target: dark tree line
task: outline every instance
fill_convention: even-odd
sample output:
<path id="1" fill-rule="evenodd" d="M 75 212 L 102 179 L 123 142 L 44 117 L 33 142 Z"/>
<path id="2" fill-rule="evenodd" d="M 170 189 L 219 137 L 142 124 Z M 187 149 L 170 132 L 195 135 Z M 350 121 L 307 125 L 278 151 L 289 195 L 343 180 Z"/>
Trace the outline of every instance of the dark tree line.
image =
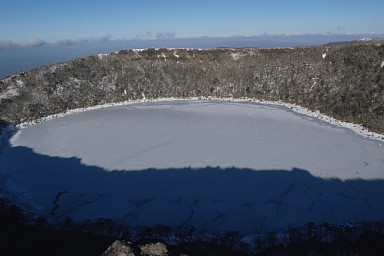
<path id="1" fill-rule="evenodd" d="M 127 227 L 108 219 L 87 220 L 80 222 L 76 222 L 68 216 L 63 223 L 51 223 L 41 216 L 33 216 L 19 207 L 4 200 L 0 200 L 0 255 L 101 255 L 112 242 L 117 239 L 132 241 L 134 246 L 160 241 L 168 246 L 170 255 L 178 255 L 182 254 L 193 255 L 309 255 L 384 255 L 384 221 L 372 221 L 350 224 L 338 225 L 325 223 L 321 224 L 309 223 L 301 227 L 294 227 L 276 232 L 260 233 L 251 239 L 245 239 L 242 234 L 236 231 L 215 232 L 199 229 L 193 226 L 173 227 L 162 225 L 151 227 Z"/>

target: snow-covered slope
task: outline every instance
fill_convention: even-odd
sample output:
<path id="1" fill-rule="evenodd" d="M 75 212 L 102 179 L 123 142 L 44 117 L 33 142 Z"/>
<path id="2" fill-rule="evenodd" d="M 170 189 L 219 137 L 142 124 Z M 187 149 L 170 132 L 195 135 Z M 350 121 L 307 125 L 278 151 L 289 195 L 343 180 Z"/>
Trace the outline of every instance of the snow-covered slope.
<path id="1" fill-rule="evenodd" d="M 10 145 L 3 148 L 0 159 L 3 193 L 33 208 L 36 212 L 61 220 L 69 216 L 78 219 L 107 217 L 117 219 L 132 226 L 164 224 L 176 226 L 193 225 L 210 230 L 234 229 L 247 233 L 262 229 L 278 228 L 310 222 L 332 222 L 382 219 L 384 212 L 382 201 L 384 194 L 384 148 L 381 141 L 365 139 L 346 129 L 336 127 L 308 116 L 300 115 L 282 107 L 249 103 L 217 102 L 183 102 L 146 103 L 112 107 L 84 112 L 48 121 L 20 130 L 10 141 Z"/>
<path id="2" fill-rule="evenodd" d="M 384 134 L 384 71 L 383 67 L 384 53 L 384 44 L 371 42 L 349 45 L 343 45 L 273 49 L 243 48 L 233 49 L 165 49 L 123 50 L 105 55 L 95 55 L 36 69 L 11 76 L 0 80 L 0 120 L 16 125 L 23 122 L 31 121 L 54 114 L 58 114 L 74 109 L 133 100 L 167 98 L 172 97 L 181 98 L 202 97 L 233 98 L 240 99 L 244 97 L 261 100 L 278 101 L 299 105 L 351 123 L 360 124 L 372 131 Z"/>

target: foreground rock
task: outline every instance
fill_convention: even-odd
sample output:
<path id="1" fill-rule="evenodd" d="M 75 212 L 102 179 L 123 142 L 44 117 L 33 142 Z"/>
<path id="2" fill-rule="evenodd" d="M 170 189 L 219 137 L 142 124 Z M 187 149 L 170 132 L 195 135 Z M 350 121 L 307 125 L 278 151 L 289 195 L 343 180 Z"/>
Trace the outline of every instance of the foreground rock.
<path id="1" fill-rule="evenodd" d="M 168 255 L 168 251 L 166 245 L 163 244 L 159 242 L 155 243 L 150 243 L 142 245 L 141 245 L 139 250 L 135 249 L 135 247 L 132 243 L 120 240 L 116 240 L 102 255 L 103 256 L 137 256 L 141 255 L 150 256 L 164 256 Z"/>
<path id="2" fill-rule="evenodd" d="M 118 240 L 116 240 L 112 245 L 108 247 L 108 249 L 101 255 L 104 256 L 134 256 L 139 255 L 133 248 L 132 244 L 129 242 Z"/>
<path id="3" fill-rule="evenodd" d="M 142 255 L 155 256 L 164 256 L 168 255 L 168 251 L 166 245 L 163 244 L 159 242 L 155 243 L 151 243 L 140 246 L 141 252 Z"/>

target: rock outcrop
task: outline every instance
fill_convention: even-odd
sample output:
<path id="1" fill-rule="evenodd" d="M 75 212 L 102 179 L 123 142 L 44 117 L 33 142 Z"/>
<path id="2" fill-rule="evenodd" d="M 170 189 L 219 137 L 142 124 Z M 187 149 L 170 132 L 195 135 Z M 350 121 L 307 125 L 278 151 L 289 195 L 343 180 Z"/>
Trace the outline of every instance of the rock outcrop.
<path id="1" fill-rule="evenodd" d="M 120 240 L 116 240 L 112 245 L 108 247 L 108 249 L 101 255 L 104 256 L 166 256 L 168 255 L 168 251 L 166 245 L 162 243 L 158 242 L 154 243 L 150 243 L 144 244 L 139 246 L 139 249 L 135 249 L 135 247 L 132 243 Z"/>
<path id="2" fill-rule="evenodd" d="M 36 119 L 45 116 L 62 112 L 71 109 L 121 101 L 165 97 L 231 97 L 238 98 L 245 97 L 269 100 L 279 100 L 300 105 L 314 110 L 318 110 L 341 120 L 361 124 L 374 131 L 384 134 L 384 42 L 363 42 L 358 44 L 276 49 L 212 49 L 208 50 L 188 49 L 168 49 L 124 50 L 109 54 L 90 56 L 63 63 L 43 67 L 8 77 L 0 81 L 0 119 L 13 124 Z"/>
<path id="3" fill-rule="evenodd" d="M 164 256 L 168 255 L 168 251 L 166 245 L 162 243 L 158 242 L 157 243 L 153 243 L 145 244 L 140 246 L 141 253 L 142 255 L 151 256 Z"/>
<path id="4" fill-rule="evenodd" d="M 141 255 L 136 251 L 134 250 L 132 244 L 129 242 L 118 240 L 116 240 L 116 241 L 112 243 L 112 245 L 108 247 L 108 249 L 101 255 L 104 256 L 132 256 Z"/>

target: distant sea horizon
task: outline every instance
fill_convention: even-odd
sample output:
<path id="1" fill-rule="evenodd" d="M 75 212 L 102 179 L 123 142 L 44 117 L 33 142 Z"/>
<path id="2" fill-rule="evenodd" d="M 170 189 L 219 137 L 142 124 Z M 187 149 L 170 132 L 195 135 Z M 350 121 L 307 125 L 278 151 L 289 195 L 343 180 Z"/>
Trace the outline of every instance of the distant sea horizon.
<path id="1" fill-rule="evenodd" d="M 67 44 L 63 43 L 47 43 L 43 45 L 35 47 L 27 47 L 17 46 L 0 48 L 0 79 L 17 73 L 26 71 L 43 66 L 53 64 L 100 53 L 108 53 L 124 49 L 168 48 L 199 48 L 203 49 L 218 48 L 278 48 L 321 45 L 333 42 L 348 41 L 352 41 L 367 38 L 384 38 L 384 34 L 344 34 L 340 35 L 326 34 L 290 35 L 266 35 L 252 36 L 212 37 L 181 38 L 167 39 L 138 39 L 98 41 L 89 40 L 69 41 Z"/>

